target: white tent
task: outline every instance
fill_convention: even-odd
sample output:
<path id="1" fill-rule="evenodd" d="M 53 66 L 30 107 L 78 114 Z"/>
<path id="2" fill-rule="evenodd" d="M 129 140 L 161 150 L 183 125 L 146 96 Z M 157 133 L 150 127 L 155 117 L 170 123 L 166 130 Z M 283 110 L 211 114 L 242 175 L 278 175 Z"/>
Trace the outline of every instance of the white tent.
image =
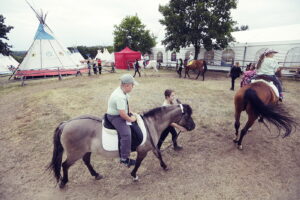
<path id="1" fill-rule="evenodd" d="M 23 61 L 19 66 L 19 70 L 16 75 L 23 76 L 37 76 L 46 75 L 69 74 L 75 74 L 79 68 L 82 68 L 77 61 L 74 61 L 69 50 L 61 45 L 55 38 L 52 32 L 45 22 L 46 16 L 38 13 L 31 7 L 35 13 L 40 23 L 37 31 L 35 35 L 34 40 L 25 57 Z"/>
<path id="2" fill-rule="evenodd" d="M 74 50 L 71 55 L 73 60 L 78 64 L 81 66 L 83 62 L 85 59 L 84 58 L 76 48 L 75 52 Z"/>
<path id="3" fill-rule="evenodd" d="M 102 56 L 103 54 L 101 50 L 97 50 L 97 55 L 95 56 L 95 60 L 98 59 L 102 60 Z"/>
<path id="4" fill-rule="evenodd" d="M 98 52 L 95 58 L 96 59 L 100 59 L 102 61 L 102 65 L 110 65 L 113 61 L 114 63 L 114 55 L 113 53 L 109 53 L 109 52 L 105 47 L 103 53 L 102 54 L 101 50 L 98 50 Z"/>
<path id="5" fill-rule="evenodd" d="M 5 56 L 1 54 L 0 55 L 0 74 L 11 74 L 12 72 L 11 70 L 18 67 L 19 63 L 11 56 Z"/>

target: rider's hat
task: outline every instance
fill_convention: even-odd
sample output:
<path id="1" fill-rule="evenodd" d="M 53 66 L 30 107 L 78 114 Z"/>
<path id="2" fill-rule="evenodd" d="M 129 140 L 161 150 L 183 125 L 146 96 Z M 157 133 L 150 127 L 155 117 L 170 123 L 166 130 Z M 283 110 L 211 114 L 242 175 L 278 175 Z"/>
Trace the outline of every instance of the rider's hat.
<path id="1" fill-rule="evenodd" d="M 122 75 L 120 79 L 122 84 L 126 84 L 133 83 L 134 85 L 138 85 L 138 82 L 134 80 L 134 77 L 130 74 L 126 74 Z"/>
<path id="2" fill-rule="evenodd" d="M 278 53 L 278 52 L 272 49 L 266 49 L 264 53 L 266 55 L 272 53 Z"/>

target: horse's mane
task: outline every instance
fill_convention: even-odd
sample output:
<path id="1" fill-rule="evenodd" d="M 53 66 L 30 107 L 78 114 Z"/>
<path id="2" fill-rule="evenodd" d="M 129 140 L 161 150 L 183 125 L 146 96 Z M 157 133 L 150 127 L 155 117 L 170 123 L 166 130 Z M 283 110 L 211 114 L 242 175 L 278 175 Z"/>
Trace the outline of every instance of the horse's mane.
<path id="1" fill-rule="evenodd" d="M 169 106 L 164 106 L 160 107 L 154 108 L 148 111 L 143 114 L 146 117 L 151 117 L 155 115 L 156 113 L 161 112 L 167 108 L 169 108 Z M 187 104 L 182 104 L 184 109 L 184 112 L 188 114 L 190 117 L 192 114 L 192 108 Z"/>
<path id="2" fill-rule="evenodd" d="M 83 116 L 79 116 L 68 121 L 78 120 L 83 119 L 89 119 L 94 120 L 100 122 L 102 122 L 102 118 L 96 117 L 98 116 L 88 115 L 81 115 Z"/>
<path id="3" fill-rule="evenodd" d="M 143 116 L 146 117 L 150 117 L 154 116 L 157 112 L 161 112 L 165 107 L 163 106 L 161 107 L 157 107 L 150 110 L 146 112 L 144 112 Z"/>

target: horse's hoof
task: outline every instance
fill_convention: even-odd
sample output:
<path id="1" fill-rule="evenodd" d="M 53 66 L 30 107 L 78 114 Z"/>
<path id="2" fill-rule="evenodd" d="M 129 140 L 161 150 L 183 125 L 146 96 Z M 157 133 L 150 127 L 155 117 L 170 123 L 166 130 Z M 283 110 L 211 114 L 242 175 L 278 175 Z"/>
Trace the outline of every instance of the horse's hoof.
<path id="1" fill-rule="evenodd" d="M 237 138 L 234 138 L 233 141 L 235 143 L 239 142 L 238 141 Z"/>
<path id="2" fill-rule="evenodd" d="M 103 178 L 103 176 L 98 174 L 98 175 L 95 176 L 95 180 L 99 180 Z"/>
<path id="3" fill-rule="evenodd" d="M 236 147 L 240 150 L 244 150 L 243 149 L 242 145 L 238 145 L 238 147 Z"/>
<path id="4" fill-rule="evenodd" d="M 133 177 L 133 181 L 135 182 L 139 181 L 139 177 L 137 176 L 135 177 Z"/>
<path id="5" fill-rule="evenodd" d="M 164 167 L 163 168 L 164 171 L 168 171 L 170 169 L 166 166 Z"/>
<path id="6" fill-rule="evenodd" d="M 63 189 L 65 187 L 66 183 L 60 182 L 59 187 L 61 189 Z"/>

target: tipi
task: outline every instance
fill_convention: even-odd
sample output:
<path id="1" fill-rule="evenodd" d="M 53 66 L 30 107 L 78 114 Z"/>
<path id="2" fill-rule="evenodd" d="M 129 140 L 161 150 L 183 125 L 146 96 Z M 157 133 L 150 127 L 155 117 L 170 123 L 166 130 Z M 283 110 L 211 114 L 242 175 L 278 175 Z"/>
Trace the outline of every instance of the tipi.
<path id="1" fill-rule="evenodd" d="M 0 74 L 11 74 L 13 69 L 18 67 L 19 63 L 11 56 L 7 56 L 0 54 Z"/>
<path id="2" fill-rule="evenodd" d="M 76 74 L 78 70 L 82 71 L 84 66 L 79 63 L 78 61 L 74 61 L 69 50 L 61 45 L 55 38 L 52 32 L 48 26 L 45 21 L 47 14 L 39 13 L 29 4 L 35 13 L 40 23 L 34 38 L 34 40 L 25 57 L 23 61 L 20 65 L 17 72 L 16 71 L 16 76 L 43 76 L 47 75 L 70 74 Z"/>

